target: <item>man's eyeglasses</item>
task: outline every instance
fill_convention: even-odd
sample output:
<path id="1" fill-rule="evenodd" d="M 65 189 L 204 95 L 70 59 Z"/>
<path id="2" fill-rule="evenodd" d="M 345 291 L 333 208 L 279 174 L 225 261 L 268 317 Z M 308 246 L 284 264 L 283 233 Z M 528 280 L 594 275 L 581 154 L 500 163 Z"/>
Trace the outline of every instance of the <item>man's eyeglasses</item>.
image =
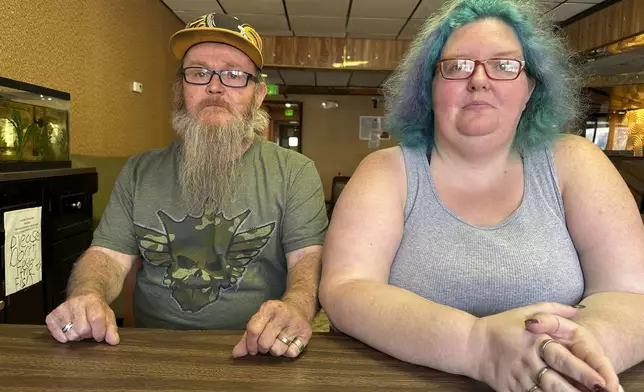
<path id="1" fill-rule="evenodd" d="M 478 65 L 482 65 L 488 78 L 494 80 L 516 80 L 525 67 L 525 61 L 512 59 L 496 58 L 484 60 L 458 59 L 444 59 L 437 61 L 437 65 L 443 78 L 450 80 L 462 80 L 470 78 Z"/>
<path id="2" fill-rule="evenodd" d="M 255 75 L 239 70 L 228 70 L 216 71 L 201 67 L 187 67 L 182 70 L 185 81 L 190 84 L 201 85 L 206 85 L 210 83 L 214 75 L 218 76 L 221 83 L 225 86 L 235 88 L 242 88 L 247 86 L 250 80 L 257 81 L 257 77 Z"/>

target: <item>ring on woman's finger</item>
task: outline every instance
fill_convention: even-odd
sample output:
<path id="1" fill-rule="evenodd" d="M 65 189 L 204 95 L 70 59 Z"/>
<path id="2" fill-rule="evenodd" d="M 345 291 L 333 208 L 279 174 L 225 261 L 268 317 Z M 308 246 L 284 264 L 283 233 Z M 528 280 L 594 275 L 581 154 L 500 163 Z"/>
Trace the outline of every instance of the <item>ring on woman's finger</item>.
<path id="1" fill-rule="evenodd" d="M 542 359 L 545 357 L 545 349 L 549 343 L 558 343 L 553 339 L 548 339 L 541 343 L 539 350 L 540 355 Z"/>
<path id="2" fill-rule="evenodd" d="M 546 366 L 538 372 L 537 376 L 535 381 L 537 385 L 539 385 L 541 384 L 541 380 L 546 373 L 550 370 L 550 368 Z"/>
<path id="3" fill-rule="evenodd" d="M 539 388 L 539 386 L 538 385 L 534 385 L 534 386 L 530 388 L 527 392 L 534 392 L 538 390 Z"/>
<path id="4" fill-rule="evenodd" d="M 282 334 L 278 335 L 277 339 L 283 343 L 288 346 L 289 345 L 291 344 L 291 341 L 282 335 L 280 335 Z"/>

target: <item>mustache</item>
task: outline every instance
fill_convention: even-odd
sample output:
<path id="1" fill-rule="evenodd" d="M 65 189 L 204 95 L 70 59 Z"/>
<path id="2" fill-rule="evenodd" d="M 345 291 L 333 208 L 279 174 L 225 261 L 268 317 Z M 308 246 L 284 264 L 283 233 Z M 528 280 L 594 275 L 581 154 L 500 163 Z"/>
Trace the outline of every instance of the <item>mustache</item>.
<path id="1" fill-rule="evenodd" d="M 217 106 L 222 107 L 229 111 L 229 112 L 233 113 L 235 112 L 232 107 L 228 102 L 221 98 L 207 98 L 202 101 L 197 105 L 196 110 L 198 112 L 209 106 Z"/>

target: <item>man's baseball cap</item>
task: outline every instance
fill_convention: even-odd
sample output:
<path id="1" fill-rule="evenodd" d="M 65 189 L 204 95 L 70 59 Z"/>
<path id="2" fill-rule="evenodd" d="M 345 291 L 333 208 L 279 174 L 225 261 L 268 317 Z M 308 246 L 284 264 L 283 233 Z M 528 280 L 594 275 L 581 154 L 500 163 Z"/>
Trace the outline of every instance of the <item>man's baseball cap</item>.
<path id="1" fill-rule="evenodd" d="M 225 14 L 211 13 L 202 16 L 187 24 L 185 28 L 175 33 L 170 40 L 170 47 L 175 58 L 181 60 L 192 46 L 202 43 L 211 42 L 227 44 L 240 50 L 247 55 L 260 70 L 263 68 L 262 43 L 261 39 L 259 35 L 252 26 L 243 23 L 237 18 Z"/>

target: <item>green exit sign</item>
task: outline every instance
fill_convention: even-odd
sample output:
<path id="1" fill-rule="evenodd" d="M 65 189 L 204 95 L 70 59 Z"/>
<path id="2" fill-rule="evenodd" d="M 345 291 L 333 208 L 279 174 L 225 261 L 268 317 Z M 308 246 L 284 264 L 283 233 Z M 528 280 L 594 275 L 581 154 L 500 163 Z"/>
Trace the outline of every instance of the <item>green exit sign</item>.
<path id="1" fill-rule="evenodd" d="M 290 117 L 294 116 L 294 110 L 290 108 L 286 108 L 288 109 L 285 109 L 285 116 Z"/>
<path id="2" fill-rule="evenodd" d="M 267 84 L 267 95 L 278 95 L 279 93 L 279 88 L 277 85 L 273 84 Z"/>

